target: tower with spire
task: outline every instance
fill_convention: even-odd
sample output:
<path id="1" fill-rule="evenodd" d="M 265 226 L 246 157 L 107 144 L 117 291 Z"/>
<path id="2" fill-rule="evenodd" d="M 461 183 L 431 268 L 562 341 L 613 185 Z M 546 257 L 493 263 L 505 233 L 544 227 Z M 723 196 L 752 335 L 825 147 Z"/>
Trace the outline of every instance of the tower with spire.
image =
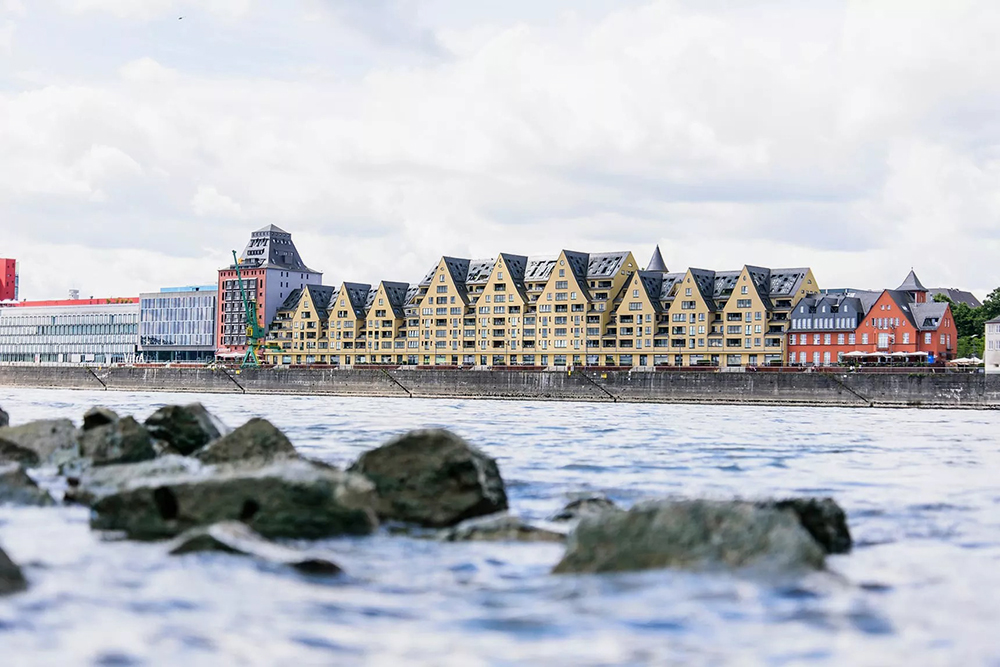
<path id="1" fill-rule="evenodd" d="M 928 291 L 922 284 L 912 268 L 906 278 L 896 291 L 906 292 L 913 303 L 926 303 Z"/>
<path id="2" fill-rule="evenodd" d="M 645 271 L 650 272 L 667 273 L 668 270 L 661 253 L 659 246 L 657 245 L 649 262 Z"/>

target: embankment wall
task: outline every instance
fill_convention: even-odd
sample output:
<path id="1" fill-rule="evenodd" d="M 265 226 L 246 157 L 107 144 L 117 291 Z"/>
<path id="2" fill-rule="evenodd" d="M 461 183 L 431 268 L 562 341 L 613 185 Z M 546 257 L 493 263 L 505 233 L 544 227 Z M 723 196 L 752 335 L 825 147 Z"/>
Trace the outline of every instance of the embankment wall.
<path id="1" fill-rule="evenodd" d="M 508 370 L 482 371 L 465 370 L 297 369 L 251 369 L 235 370 L 188 368 L 109 368 L 21 366 L 0 366 L 0 388 L 30 387 L 128 391 L 154 391 L 271 394 L 322 394 L 331 395 L 552 400 L 615 402 L 673 402 L 898 407 L 1000 408 L 1000 375 L 907 373 L 893 374 L 861 373 L 765 373 L 582 371 L 543 372 Z"/>

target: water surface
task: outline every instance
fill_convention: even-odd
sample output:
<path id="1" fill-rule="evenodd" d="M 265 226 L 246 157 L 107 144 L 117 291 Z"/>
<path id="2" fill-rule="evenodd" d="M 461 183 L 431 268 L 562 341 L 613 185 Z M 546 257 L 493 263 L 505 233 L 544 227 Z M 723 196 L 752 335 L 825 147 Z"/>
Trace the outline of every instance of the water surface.
<path id="1" fill-rule="evenodd" d="M 135 394 L 54 390 L 3 389 L 0 400 L 14 424 L 49 417 L 79 418 L 96 403 L 142 419 L 164 403 L 200 401 L 232 427 L 259 415 L 280 426 L 303 453 L 346 467 L 362 452 L 411 427 L 448 426 L 498 459 L 514 512 L 540 520 L 562 508 L 569 493 L 599 490 L 626 506 L 640 499 L 660 496 L 728 498 L 831 494 L 846 508 L 857 545 L 853 554 L 829 558 L 829 572 L 783 582 L 730 575 L 663 571 L 607 576 L 551 576 L 564 548 L 549 544 L 452 544 L 394 536 L 326 540 L 311 545 L 343 566 L 348 576 L 323 580 L 226 554 L 165 555 L 162 545 L 105 540 L 88 529 L 88 511 L 81 508 L 35 509 L 0 508 L 0 543 L 24 568 L 32 586 L 27 593 L 0 600 L 0 665 L 636 665 L 655 664 L 1000 665 L 1000 412 L 478 401 L 332 397 Z"/>

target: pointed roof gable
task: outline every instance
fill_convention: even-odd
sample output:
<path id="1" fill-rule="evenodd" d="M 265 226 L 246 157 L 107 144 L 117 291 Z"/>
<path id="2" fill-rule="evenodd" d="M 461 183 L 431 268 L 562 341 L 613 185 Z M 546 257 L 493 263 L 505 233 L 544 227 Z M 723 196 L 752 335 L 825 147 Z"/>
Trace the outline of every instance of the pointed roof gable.
<path id="1" fill-rule="evenodd" d="M 313 306 L 317 313 L 317 318 L 321 320 L 327 319 L 331 299 L 334 293 L 334 288 L 330 286 L 314 285 L 307 285 L 306 288 L 310 296 Z"/>
<path id="2" fill-rule="evenodd" d="M 641 286 L 656 312 L 660 312 L 663 310 L 661 300 L 661 290 L 664 279 L 664 273 L 657 271 L 640 271 L 635 274 Z"/>
<path id="3" fill-rule="evenodd" d="M 945 302 L 930 302 L 926 303 L 917 303 L 911 304 L 914 320 L 917 328 L 922 331 L 936 331 L 939 327 L 941 322 L 949 307 L 949 304 Z"/>
<path id="4" fill-rule="evenodd" d="M 298 288 L 294 288 L 288 295 L 278 310 L 294 310 L 297 306 L 301 297 L 302 289 Z"/>
<path id="5" fill-rule="evenodd" d="M 462 301 L 467 304 L 468 300 L 466 284 L 466 280 L 469 273 L 469 267 L 471 262 L 469 259 L 448 257 L 447 256 L 442 258 L 449 273 Z"/>
<path id="6" fill-rule="evenodd" d="M 522 301 L 527 302 L 528 300 L 526 289 L 524 282 L 525 274 L 529 262 L 528 257 L 506 253 L 501 253 L 498 257 L 498 263 L 502 260 L 503 265 L 507 267 L 510 278 L 514 283 L 515 287 Z"/>
<path id="7" fill-rule="evenodd" d="M 928 291 L 922 284 L 917 277 L 913 269 L 911 270 L 903 282 L 897 289 L 897 291 L 910 292 L 926 292 Z"/>
<path id="8" fill-rule="evenodd" d="M 390 306 L 394 314 L 396 319 L 402 319 L 404 316 L 404 308 L 406 304 L 410 286 L 406 283 L 384 281 L 380 284 L 384 290 Z"/>
<path id="9" fill-rule="evenodd" d="M 650 260 L 646 269 L 647 272 L 654 272 L 667 273 L 668 270 L 661 253 L 659 246 L 657 245 Z"/>
<path id="10" fill-rule="evenodd" d="M 371 287 L 369 284 L 351 283 L 344 282 L 341 295 L 346 297 L 346 301 L 349 302 L 354 311 L 356 316 L 364 316 L 366 313 L 366 304 Z"/>
<path id="11" fill-rule="evenodd" d="M 716 276 L 714 271 L 700 269 L 690 268 L 689 272 L 699 292 L 708 308 L 713 311 L 717 309 L 714 296 L 716 281 Z"/>

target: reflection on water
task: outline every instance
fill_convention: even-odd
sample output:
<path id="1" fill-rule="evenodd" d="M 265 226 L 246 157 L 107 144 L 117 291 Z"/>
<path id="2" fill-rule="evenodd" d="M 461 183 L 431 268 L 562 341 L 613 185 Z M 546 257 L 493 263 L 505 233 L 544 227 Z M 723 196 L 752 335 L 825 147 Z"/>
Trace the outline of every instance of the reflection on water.
<path id="1" fill-rule="evenodd" d="M 790 581 L 762 581 L 726 575 L 662 571 L 613 576 L 555 577 L 547 573 L 563 552 L 561 545 L 441 543 L 388 535 L 320 541 L 312 546 L 344 566 L 347 576 L 327 580 L 221 553 L 167 557 L 161 544 L 104 541 L 89 530 L 85 509 L 0 509 L 0 543 L 27 570 L 31 591 L 0 601 L 0 661 L 3 665 L 258 664 L 596 665 L 619 664 L 994 664 L 1000 661 L 1000 566 L 1000 449 L 998 412 L 593 404 L 315 397 L 137 394 L 10 389 L 0 396 L 14 423 L 56 416 L 80 417 L 94 403 L 143 417 L 164 403 L 200 400 L 231 426 L 260 415 L 280 426 L 304 453 L 344 467 L 365 450 L 410 427 L 450 427 L 497 457 L 515 512 L 540 520 L 562 507 L 569 492 L 600 490 L 624 505 L 651 496 L 755 497 L 794 494 L 834 495 L 846 509 L 858 546 L 853 554 L 830 558 L 830 571 Z"/>

